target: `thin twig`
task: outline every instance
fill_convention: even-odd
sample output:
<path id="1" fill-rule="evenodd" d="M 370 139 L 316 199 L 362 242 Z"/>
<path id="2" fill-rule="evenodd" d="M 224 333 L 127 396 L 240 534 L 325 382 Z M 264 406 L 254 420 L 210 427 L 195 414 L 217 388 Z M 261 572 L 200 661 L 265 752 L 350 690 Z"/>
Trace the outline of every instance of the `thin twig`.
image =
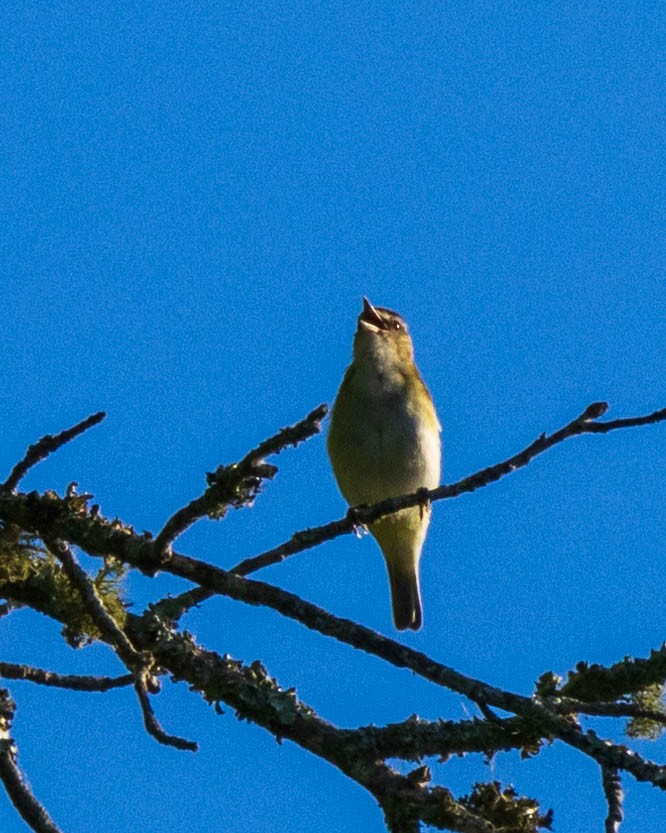
<path id="1" fill-rule="evenodd" d="M 215 595 L 215 593 L 205 588 L 196 586 L 176 596 L 168 596 L 156 602 L 152 605 L 152 609 L 158 616 L 166 618 L 175 623 L 188 611 Z"/>
<path id="2" fill-rule="evenodd" d="M 414 493 L 384 500 L 371 506 L 357 507 L 350 511 L 346 517 L 320 526 L 297 532 L 287 541 L 258 555 L 244 560 L 231 569 L 233 573 L 244 576 L 263 568 L 283 561 L 289 556 L 312 548 L 323 542 L 353 531 L 359 524 L 366 525 L 388 514 L 429 501 L 453 498 L 486 486 L 523 467 L 540 454 L 571 437 L 587 433 L 607 433 L 613 430 L 656 423 L 666 420 L 666 407 L 648 415 L 614 420 L 602 423 L 592 421 L 603 415 L 608 407 L 606 403 L 598 402 L 590 405 L 575 419 L 548 437 L 544 434 L 521 451 L 506 460 L 475 473 L 453 484 L 442 486 L 432 490 L 420 490 Z"/>
<path id="3" fill-rule="evenodd" d="M 148 733 L 156 739 L 161 744 L 174 747 L 183 750 L 196 752 L 198 749 L 198 744 L 180 737 L 167 734 L 162 728 L 153 711 L 149 698 L 145 680 L 138 677 L 134 680 L 135 689 L 142 711 L 145 727 Z"/>
<path id="4" fill-rule="evenodd" d="M 134 682 L 134 676 L 129 674 L 114 678 L 82 675 L 65 675 L 39 668 L 31 667 L 26 665 L 4 662 L 0 662 L 0 677 L 8 679 L 24 680 L 51 687 L 67 688 L 73 690 L 95 692 L 103 692 L 130 685 Z"/>
<path id="5" fill-rule="evenodd" d="M 98 412 L 88 417 L 74 426 L 54 435 L 46 435 L 29 447 L 23 459 L 15 465 L 6 481 L 0 487 L 1 489 L 11 492 L 15 491 L 19 483 L 29 470 L 48 456 L 90 428 L 100 423 L 106 416 L 105 412 Z"/>
<path id="6" fill-rule="evenodd" d="M 85 571 L 79 564 L 74 554 L 64 541 L 59 540 L 53 541 L 47 540 L 47 544 L 61 562 L 65 573 L 73 585 L 81 595 L 87 609 L 106 641 L 113 646 L 121 661 L 132 671 L 144 666 L 144 657 L 136 650 L 115 620 L 108 612 L 91 579 Z"/>
<path id="7" fill-rule="evenodd" d="M 236 486 L 248 478 L 272 478 L 277 470 L 272 466 L 264 464 L 264 457 L 278 453 L 288 446 L 296 446 L 321 431 L 321 423 L 329 409 L 323 403 L 307 415 L 304 419 L 293 425 L 285 427 L 250 451 L 240 462 L 231 466 L 221 466 L 215 475 L 209 476 L 210 485 L 200 497 L 194 499 L 171 516 L 156 537 L 154 543 L 155 552 L 160 557 L 164 557 L 173 542 L 198 520 L 208 515 L 213 507 L 217 508 L 224 503 L 219 494 L 219 477 L 231 475 L 232 482 L 225 485 L 224 492 L 229 501 L 235 498 Z"/>
<path id="8" fill-rule="evenodd" d="M 17 753 L 16 745 L 10 734 L 11 726 L 15 710 L 15 706 L 6 689 L 0 689 L 0 778 L 12 803 L 20 815 L 29 827 L 37 833 L 61 833 L 60 829 L 51 818 L 45 809 L 32 792 L 16 763 Z"/>
<path id="9" fill-rule="evenodd" d="M 159 685 L 150 672 L 150 666 L 154 664 L 151 657 L 136 650 L 126 635 L 106 609 L 91 579 L 79 564 L 70 548 L 62 541 L 57 541 L 48 545 L 59 558 L 68 577 L 72 583 L 79 591 L 90 614 L 105 640 L 113 646 L 120 659 L 132 673 L 134 686 L 142 711 L 146 729 L 158 742 L 181 749 L 195 751 L 199 748 L 196 743 L 165 733 L 154 714 L 150 702 L 148 692 L 149 687 L 157 689 Z"/>
<path id="10" fill-rule="evenodd" d="M 608 814 L 605 821 L 605 833 L 618 833 L 623 817 L 623 801 L 624 797 L 621 778 L 617 769 L 611 767 L 601 766 L 602 780 L 602 784 L 608 807 Z"/>
<path id="11" fill-rule="evenodd" d="M 557 697 L 552 703 L 548 702 L 558 714 L 585 714 L 593 716 L 620 717 L 643 718 L 662 724 L 666 724 L 666 712 L 643 708 L 639 705 L 633 703 L 617 702 L 589 702 L 567 698 Z"/>

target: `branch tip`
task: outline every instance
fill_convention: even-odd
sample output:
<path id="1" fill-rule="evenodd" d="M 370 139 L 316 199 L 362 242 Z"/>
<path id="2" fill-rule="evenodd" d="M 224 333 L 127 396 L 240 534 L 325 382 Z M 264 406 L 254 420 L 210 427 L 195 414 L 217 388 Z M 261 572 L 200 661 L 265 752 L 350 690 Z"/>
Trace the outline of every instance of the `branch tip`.
<path id="1" fill-rule="evenodd" d="M 601 401 L 590 404 L 579 418 L 579 420 L 585 422 L 597 419 L 604 415 L 608 410 L 609 406 L 607 402 Z"/>
<path id="2" fill-rule="evenodd" d="M 174 513 L 167 521 L 155 539 L 154 550 L 159 567 L 159 560 L 167 556 L 167 548 L 193 524 L 204 517 L 222 518 L 230 506 L 239 507 L 251 504 L 259 491 L 263 480 L 273 480 L 279 469 L 264 458 L 279 453 L 288 446 L 296 446 L 321 431 L 321 422 L 328 412 L 328 407 L 324 402 L 309 413 L 305 418 L 294 424 L 283 428 L 251 450 L 236 464 L 219 466 L 216 471 L 207 475 L 208 486 L 202 494 Z"/>
<path id="3" fill-rule="evenodd" d="M 0 689 L 0 748 L 0 778 L 11 801 L 19 814 L 30 828 L 37 833 L 61 833 L 60 829 L 50 817 L 46 810 L 33 793 L 17 764 L 17 751 L 15 743 L 10 735 L 11 725 L 14 716 L 15 706 L 6 689 Z"/>
<path id="4" fill-rule="evenodd" d="M 73 426 L 55 435 L 46 435 L 30 446 L 22 460 L 15 465 L 6 481 L 0 487 L 3 491 L 14 492 L 20 482 L 30 469 L 43 460 L 52 453 L 92 427 L 100 423 L 107 415 L 103 410 L 90 416 Z"/>

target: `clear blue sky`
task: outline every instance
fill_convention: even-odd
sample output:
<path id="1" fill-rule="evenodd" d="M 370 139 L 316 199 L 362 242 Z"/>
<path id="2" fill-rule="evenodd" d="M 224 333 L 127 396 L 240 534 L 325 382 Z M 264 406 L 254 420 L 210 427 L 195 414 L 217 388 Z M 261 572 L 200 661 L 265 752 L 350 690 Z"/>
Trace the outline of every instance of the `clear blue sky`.
<path id="1" fill-rule="evenodd" d="M 170 513 L 202 490 L 205 472 L 238 458 L 260 440 L 333 396 L 349 357 L 361 296 L 401 312 L 410 323 L 420 364 L 443 421 L 446 483 L 499 460 L 603 398 L 615 417 L 666 407 L 664 177 L 666 20 L 662 3 L 187 3 L 8 4 L 0 14 L 2 85 L 0 228 L 3 472 L 38 438 L 104 408 L 107 421 L 35 470 L 24 487 L 63 490 L 72 479 L 94 494 L 104 513 L 156 532 Z M 399 638 L 468 674 L 524 694 L 546 669 L 562 673 L 579 660 L 610 662 L 659 646 L 666 636 L 664 426 L 570 441 L 487 490 L 437 505 L 423 560 L 424 630 Z M 166 729 L 200 741 L 197 755 L 162 748 L 145 735 L 132 693 L 74 694 L 14 683 L 20 759 L 36 792 L 66 832 L 143 830 L 380 833 L 384 824 L 372 799 L 328 766 L 227 713 L 219 716 L 183 687 L 168 684 L 154 705 Z M 475 712 L 469 703 L 278 617 L 228 600 L 212 600 L 186 621 L 205 646 L 247 661 L 257 658 L 323 716 L 344 726 L 402 720 L 411 714 L 458 719 Z M 182 540 L 180 549 L 225 567 L 344 511 L 319 437 L 279 458 L 280 473 L 252 509 L 201 525 Z M 436 778 L 462 793 L 476 780 L 500 779 L 554 807 L 556 833 L 600 830 L 605 809 L 597 770 L 578 755 L 557 745 L 529 763 L 502 754 L 488 767 L 479 757 L 433 765 Z M 328 609 L 393 635 L 384 568 L 373 540 L 343 538 L 260 575 Z M 116 673 L 119 665 L 101 646 L 77 653 L 58 644 L 58 627 L 26 611 L 0 621 L 2 658 L 60 670 Z M 663 833 L 666 796 L 626 778 L 626 833 Z M 181 584 L 136 577 L 127 589 L 136 606 Z M 25 829 L 1 795 L 0 823 L 8 833 Z M 639 747 L 656 760 L 666 759 L 664 740 Z"/>

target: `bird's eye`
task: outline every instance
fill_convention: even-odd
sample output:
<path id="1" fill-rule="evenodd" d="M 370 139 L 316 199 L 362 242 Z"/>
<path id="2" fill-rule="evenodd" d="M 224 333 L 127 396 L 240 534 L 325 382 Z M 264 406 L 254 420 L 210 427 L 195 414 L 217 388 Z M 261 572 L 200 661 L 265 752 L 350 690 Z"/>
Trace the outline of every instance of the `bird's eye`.
<path id="1" fill-rule="evenodd" d="M 394 319 L 391 323 L 393 329 L 398 331 L 403 329 L 403 328 L 400 322 Z"/>

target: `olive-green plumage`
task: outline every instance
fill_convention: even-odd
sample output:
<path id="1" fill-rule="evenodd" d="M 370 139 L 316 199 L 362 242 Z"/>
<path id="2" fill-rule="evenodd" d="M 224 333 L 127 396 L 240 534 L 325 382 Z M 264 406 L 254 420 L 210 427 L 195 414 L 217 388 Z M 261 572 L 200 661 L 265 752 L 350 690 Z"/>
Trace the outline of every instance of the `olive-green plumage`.
<path id="1" fill-rule="evenodd" d="M 353 360 L 346 372 L 333 407 L 328 438 L 328 452 L 340 491 L 351 506 L 375 503 L 386 498 L 414 492 L 423 487 L 431 489 L 439 485 L 441 453 L 439 423 L 430 394 L 414 363 L 412 342 L 405 322 L 397 313 L 382 307 L 375 308 L 365 299 L 354 339 Z M 370 532 L 378 542 L 386 561 L 392 597 L 394 622 L 397 629 L 419 629 L 423 623 L 419 584 L 419 561 L 431 514 L 430 507 L 417 506 L 382 518 L 369 526 Z"/>

